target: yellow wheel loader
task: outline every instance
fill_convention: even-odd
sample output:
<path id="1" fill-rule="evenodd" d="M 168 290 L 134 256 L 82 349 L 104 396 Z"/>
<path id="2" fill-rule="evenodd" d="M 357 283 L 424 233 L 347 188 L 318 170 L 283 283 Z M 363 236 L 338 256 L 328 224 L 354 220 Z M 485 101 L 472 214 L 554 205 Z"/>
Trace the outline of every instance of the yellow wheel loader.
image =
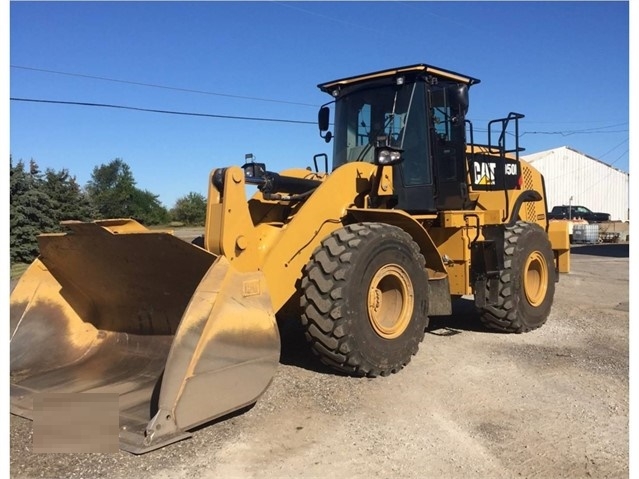
<path id="1" fill-rule="evenodd" d="M 131 219 L 118 219 L 89 222 L 64 222 L 69 232 L 39 236 L 40 255 L 22 276 L 11 295 L 11 413 L 33 419 L 34 398 L 43 393 L 113 393 L 120 399 L 120 448 L 135 453 L 146 452 L 189 436 L 191 429 L 256 402 L 275 375 L 281 351 L 275 313 L 296 301 L 301 319 L 310 347 L 322 362 L 351 375 L 373 377 L 397 372 L 409 362 L 423 339 L 429 316 L 451 314 L 451 301 L 471 294 L 485 324 L 495 330 L 518 333 L 538 328 L 548 319 L 559 274 L 570 270 L 568 231 L 562 222 L 548 223 L 543 176 L 519 157 L 519 113 L 488 123 L 488 144 L 475 144 L 472 124 L 467 118 L 469 88 L 480 80 L 429 65 L 419 64 L 341 79 L 318 85 L 333 98 L 318 113 L 320 135 L 335 146 L 330 170 L 327 155 L 315 155 L 315 169 L 292 169 L 276 173 L 255 162 L 213 170 L 209 176 L 206 226 L 200 245 L 190 244 L 166 232 L 151 231 Z M 255 193 L 246 201 L 246 185 L 254 185 Z M 333 132 L 328 130 L 333 102 Z M 316 164 L 323 159 L 324 171 Z"/>

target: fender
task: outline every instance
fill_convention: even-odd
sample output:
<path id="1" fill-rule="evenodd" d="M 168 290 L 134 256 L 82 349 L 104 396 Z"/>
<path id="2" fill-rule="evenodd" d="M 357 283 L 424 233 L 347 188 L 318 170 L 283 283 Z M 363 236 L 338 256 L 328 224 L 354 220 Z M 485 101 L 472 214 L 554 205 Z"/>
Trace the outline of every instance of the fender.
<path id="1" fill-rule="evenodd" d="M 363 209 L 355 208 L 347 208 L 347 217 L 353 220 L 352 222 L 379 222 L 397 226 L 411 235 L 413 239 L 417 244 L 426 261 L 426 265 L 429 276 L 429 315 L 448 315 L 452 314 L 451 296 L 447 271 L 439 252 L 428 232 L 419 222 L 405 212 L 398 210 Z"/>
<path id="2" fill-rule="evenodd" d="M 540 193 L 534 190 L 525 190 L 519 195 L 515 201 L 512 212 L 510 217 L 510 221 L 505 226 L 514 226 L 519 219 L 519 211 L 521 207 L 524 202 L 535 202 L 540 201 L 543 199 Z"/>

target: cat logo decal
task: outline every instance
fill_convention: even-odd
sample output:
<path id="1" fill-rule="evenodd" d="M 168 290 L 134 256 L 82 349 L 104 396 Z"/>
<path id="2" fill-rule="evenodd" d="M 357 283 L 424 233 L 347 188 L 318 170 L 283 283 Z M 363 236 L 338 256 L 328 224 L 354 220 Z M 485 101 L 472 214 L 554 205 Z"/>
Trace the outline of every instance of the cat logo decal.
<path id="1" fill-rule="evenodd" d="M 473 162 L 474 170 L 474 184 L 479 185 L 495 185 L 495 172 L 496 164 L 491 162 L 478 162 Z"/>

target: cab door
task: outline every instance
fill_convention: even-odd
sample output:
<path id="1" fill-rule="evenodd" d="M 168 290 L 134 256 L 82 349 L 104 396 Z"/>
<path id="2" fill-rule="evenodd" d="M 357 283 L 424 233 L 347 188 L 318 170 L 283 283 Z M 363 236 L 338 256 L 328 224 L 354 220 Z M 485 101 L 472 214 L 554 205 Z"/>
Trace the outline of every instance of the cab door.
<path id="1" fill-rule="evenodd" d="M 412 85 L 408 113 L 399 137 L 400 142 L 399 146 L 403 151 L 403 161 L 394 167 L 393 179 L 398 208 L 413 214 L 428 214 L 436 212 L 434 197 L 434 187 L 433 176 L 429 145 L 429 128 L 426 90 L 423 82 L 418 82 Z"/>
<path id="2" fill-rule="evenodd" d="M 462 210 L 468 199 L 468 190 L 466 182 L 465 141 L 464 106 L 460 100 L 458 84 L 438 84 L 429 86 L 428 97 L 430 153 L 433 162 L 435 181 L 435 205 L 438 210 Z"/>

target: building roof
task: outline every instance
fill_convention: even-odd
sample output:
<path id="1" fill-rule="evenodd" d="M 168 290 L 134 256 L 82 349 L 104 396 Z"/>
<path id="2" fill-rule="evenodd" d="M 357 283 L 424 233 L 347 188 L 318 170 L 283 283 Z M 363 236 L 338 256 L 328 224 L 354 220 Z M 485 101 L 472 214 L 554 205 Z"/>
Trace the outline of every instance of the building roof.
<path id="1" fill-rule="evenodd" d="M 605 162 L 594 157 L 577 150 L 569 146 L 564 146 L 527 155 L 520 157 L 524 160 L 529 163 L 533 163 L 541 159 L 559 152 L 562 150 L 568 150 L 594 161 L 604 165 L 610 168 L 625 174 L 628 175 L 630 174 L 613 166 Z"/>

